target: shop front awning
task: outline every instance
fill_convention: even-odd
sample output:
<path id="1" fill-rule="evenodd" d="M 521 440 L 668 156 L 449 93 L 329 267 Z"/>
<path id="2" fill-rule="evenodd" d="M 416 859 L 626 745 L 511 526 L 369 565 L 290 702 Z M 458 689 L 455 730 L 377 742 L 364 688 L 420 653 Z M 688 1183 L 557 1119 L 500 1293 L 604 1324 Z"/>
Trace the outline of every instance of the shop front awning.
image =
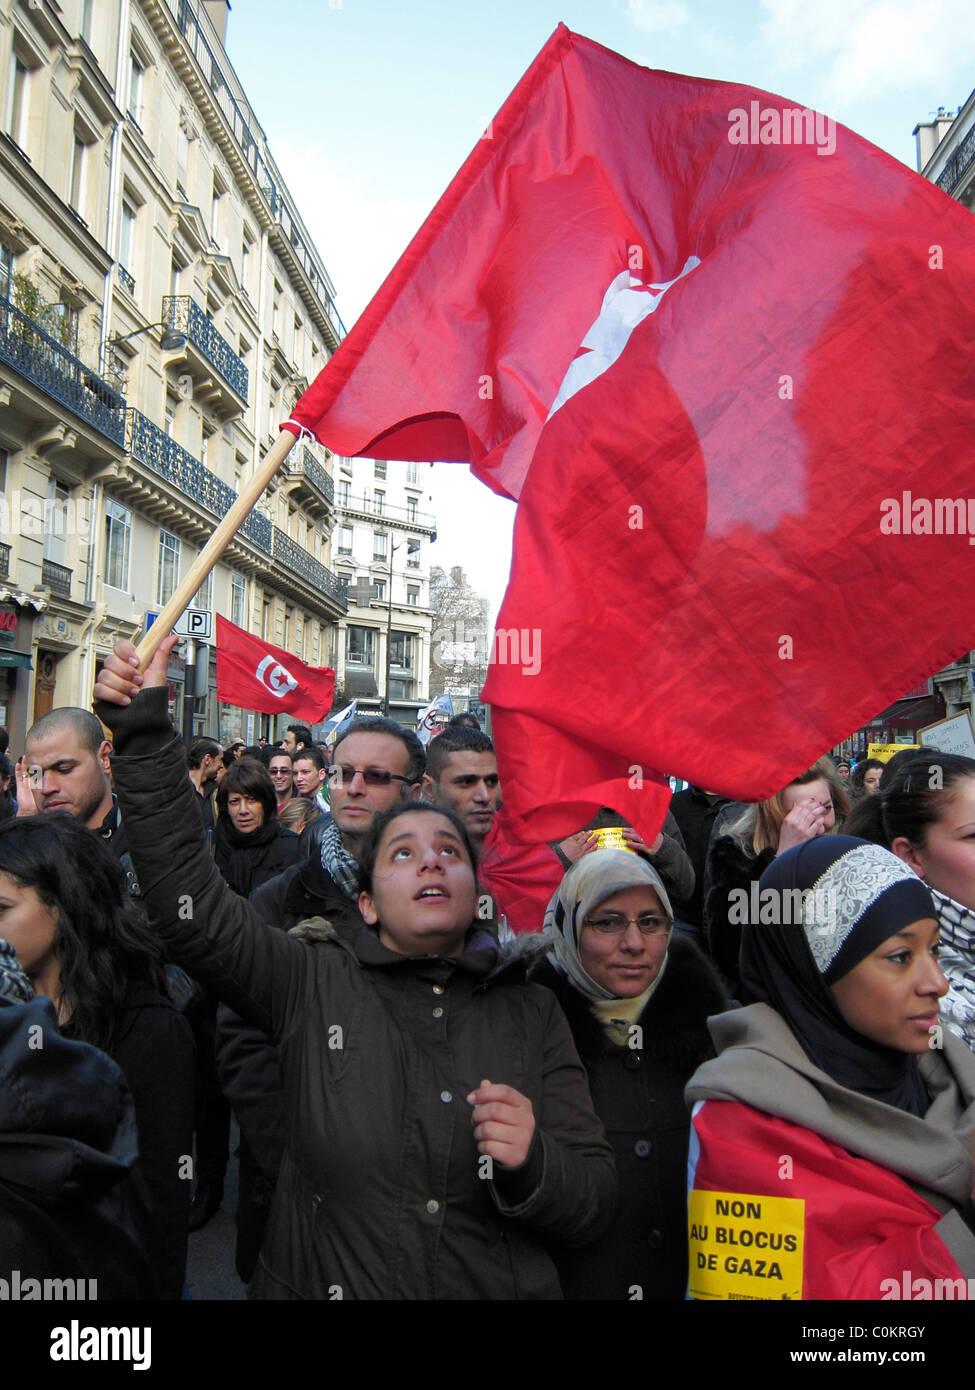
<path id="1" fill-rule="evenodd" d="M 0 648 L 0 668 L 4 668 L 19 667 L 28 669 L 32 669 L 32 662 L 29 654 Z"/>
<path id="2" fill-rule="evenodd" d="M 938 696 L 929 694 L 924 696 L 898 700 L 871 721 L 871 726 L 882 726 L 889 729 L 920 729 L 945 717 L 943 703 Z"/>

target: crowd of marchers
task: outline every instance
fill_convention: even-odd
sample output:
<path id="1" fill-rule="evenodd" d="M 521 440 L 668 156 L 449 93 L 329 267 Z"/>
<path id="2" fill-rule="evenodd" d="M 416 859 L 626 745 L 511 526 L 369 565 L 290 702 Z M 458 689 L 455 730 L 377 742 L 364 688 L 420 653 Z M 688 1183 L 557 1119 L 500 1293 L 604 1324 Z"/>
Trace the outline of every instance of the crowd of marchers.
<path id="1" fill-rule="evenodd" d="M 34 723 L 15 762 L 3 748 L 0 776 L 0 1279 L 85 1279 L 100 1297 L 183 1297 L 188 1240 L 222 1205 L 232 1112 L 241 1130 L 236 1269 L 253 1299 L 876 1299 L 917 1279 L 961 1297 L 975 1269 L 975 760 L 925 749 L 853 766 L 826 756 L 767 801 L 745 805 L 693 786 L 674 794 L 662 829 L 650 844 L 608 806 L 567 839 L 526 849 L 505 838 L 495 747 L 472 715 L 458 716 L 424 747 L 413 731 L 378 715 L 345 721 L 327 746 L 296 723 L 280 745 L 182 741 L 168 717 L 165 640 L 143 674 L 131 645 L 120 642 L 97 677 L 93 709 L 55 709 Z"/>

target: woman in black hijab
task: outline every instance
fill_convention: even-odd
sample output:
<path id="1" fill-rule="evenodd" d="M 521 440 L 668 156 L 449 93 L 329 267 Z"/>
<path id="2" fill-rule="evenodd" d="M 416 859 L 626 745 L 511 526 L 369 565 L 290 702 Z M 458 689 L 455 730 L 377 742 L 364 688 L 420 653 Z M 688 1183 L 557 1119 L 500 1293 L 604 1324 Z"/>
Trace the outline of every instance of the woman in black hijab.
<path id="1" fill-rule="evenodd" d="M 975 1234 L 971 1226 L 975 1144 L 975 1064 L 966 1047 L 938 1023 L 938 1002 L 948 986 L 936 963 L 938 928 L 928 889 L 905 864 L 879 846 L 837 835 L 810 841 L 778 857 L 762 877 L 742 943 L 741 978 L 750 1006 L 711 1020 L 718 1057 L 700 1068 L 687 1087 L 687 1101 L 696 1103 L 691 1180 L 691 1296 L 828 1299 L 911 1297 L 915 1280 L 933 1290 L 938 1282 L 975 1276 Z"/>

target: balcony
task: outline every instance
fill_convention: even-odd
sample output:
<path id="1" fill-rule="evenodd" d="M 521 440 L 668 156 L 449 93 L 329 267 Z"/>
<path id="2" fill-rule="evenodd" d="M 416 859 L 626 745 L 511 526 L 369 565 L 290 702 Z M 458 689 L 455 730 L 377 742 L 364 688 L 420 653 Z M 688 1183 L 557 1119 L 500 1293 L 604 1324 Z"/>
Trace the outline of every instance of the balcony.
<path id="1" fill-rule="evenodd" d="M 42 584 L 48 588 L 54 595 L 70 599 L 71 595 L 71 588 L 72 570 L 47 559 L 42 559 Z"/>
<path id="2" fill-rule="evenodd" d="M 0 544 L 0 578 L 9 578 L 9 566 L 11 547 L 9 544 Z"/>
<path id="3" fill-rule="evenodd" d="M 346 592 L 334 574 L 294 541 L 279 527 L 273 526 L 273 558 L 300 578 L 314 590 L 330 599 L 344 613 L 348 608 Z"/>
<path id="4" fill-rule="evenodd" d="M 127 415 L 126 447 L 133 456 L 218 518 L 222 518 L 238 498 L 234 490 L 203 465 L 138 410 L 128 409 Z M 251 511 L 239 531 L 269 556 L 272 548 L 272 529 L 270 519 L 256 511 Z"/>
<path id="5" fill-rule="evenodd" d="M 353 512 L 363 519 L 370 520 L 379 520 L 399 528 L 415 532 L 423 532 L 436 539 L 436 518 L 431 514 L 416 512 L 409 508 L 397 507 L 384 503 L 377 505 L 373 499 L 362 497 L 340 497 L 337 505 L 340 511 Z"/>
<path id="6" fill-rule="evenodd" d="M 81 360 L 6 300 L 0 300 L 0 360 L 6 363 L 76 416 L 118 445 L 123 445 L 125 428 L 124 399 L 104 380 L 83 364 Z"/>
<path id="7" fill-rule="evenodd" d="M 187 340 L 187 361 L 192 370 L 194 357 L 189 351 L 190 345 L 199 351 L 204 362 L 214 369 L 235 394 L 241 403 L 246 404 L 248 392 L 248 371 L 244 362 L 217 330 L 208 316 L 190 296 L 165 296 L 162 302 L 161 320 L 167 328 L 184 335 Z"/>
<path id="8" fill-rule="evenodd" d="M 290 452 L 281 467 L 279 477 L 290 485 L 288 491 L 298 503 L 302 504 L 313 520 L 320 521 L 330 514 L 334 507 L 334 484 L 332 478 L 307 447 L 295 446 Z"/>
<path id="9" fill-rule="evenodd" d="M 126 291 L 133 297 L 135 293 L 135 282 L 134 278 L 127 269 L 120 264 L 117 264 L 117 275 L 119 282 Z"/>

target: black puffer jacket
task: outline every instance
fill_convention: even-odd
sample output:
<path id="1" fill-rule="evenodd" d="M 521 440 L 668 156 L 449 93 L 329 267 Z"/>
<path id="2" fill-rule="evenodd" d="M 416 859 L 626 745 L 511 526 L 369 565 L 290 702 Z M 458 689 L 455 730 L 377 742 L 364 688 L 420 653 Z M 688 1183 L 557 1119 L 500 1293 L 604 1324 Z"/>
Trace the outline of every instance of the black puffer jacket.
<path id="1" fill-rule="evenodd" d="M 736 998 L 740 998 L 739 958 L 743 925 L 748 918 L 744 906 L 750 901 L 751 885 L 758 882 L 762 874 L 775 858 L 775 849 L 769 848 L 756 855 L 745 848 L 736 837 L 723 834 L 712 843 L 708 864 L 711 886 L 705 899 L 704 922 L 705 945 L 710 956 L 727 982 L 731 992 Z"/>
<path id="2" fill-rule="evenodd" d="M 690 1114 L 683 1097 L 684 1087 L 698 1066 L 715 1055 L 706 1019 L 727 1009 L 727 998 L 714 970 L 693 943 L 677 934 L 672 938 L 664 976 L 636 1025 L 641 1032 L 631 1034 L 635 1047 L 619 1047 L 609 1040 L 593 1016 L 588 1002 L 565 978 L 546 965 L 531 975 L 554 988 L 567 1016 L 577 1049 L 588 1073 L 594 1105 L 615 1153 L 621 1191 L 614 1223 L 598 1243 L 583 1250 L 552 1248 L 567 1300 L 679 1300 L 685 1298 L 687 1282 L 686 1182 Z"/>
<path id="3" fill-rule="evenodd" d="M 365 930 L 351 947 L 323 923 L 304 925 L 297 934 L 268 930 L 248 903 L 231 894 L 212 864 L 187 799 L 192 796 L 182 745 L 169 726 L 164 689 L 140 693 L 126 709 L 99 703 L 99 714 L 115 731 L 114 775 L 150 920 L 175 957 L 246 1018 L 267 1031 L 279 1049 L 286 1091 L 287 1143 L 253 1295 L 273 1298 L 467 1299 L 558 1298 L 561 1290 L 544 1239 L 582 1244 L 598 1238 L 611 1220 L 616 1192 L 615 1170 L 564 1017 L 551 993 L 496 967 L 498 946 L 486 933 L 473 933 L 462 957 L 398 956 Z M 489 1169 L 478 1155 L 466 1096 L 485 1078 L 511 1085 L 532 1101 L 536 1131 L 527 1159 L 517 1170 Z M 193 913 L 178 911 L 189 898 Z"/>

